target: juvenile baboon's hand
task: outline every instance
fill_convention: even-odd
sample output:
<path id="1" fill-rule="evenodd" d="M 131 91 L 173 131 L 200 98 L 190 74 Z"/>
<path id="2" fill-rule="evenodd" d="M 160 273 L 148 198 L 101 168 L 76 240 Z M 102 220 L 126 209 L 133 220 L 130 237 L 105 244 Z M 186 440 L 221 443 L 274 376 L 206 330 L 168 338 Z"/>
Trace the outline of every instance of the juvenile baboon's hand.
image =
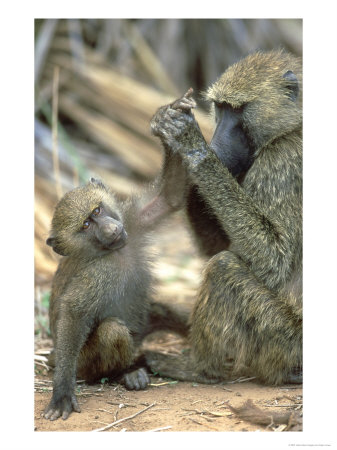
<path id="1" fill-rule="evenodd" d="M 182 97 L 169 104 L 158 109 L 158 110 L 151 120 L 151 130 L 154 135 L 160 137 L 164 144 L 167 144 L 171 150 L 175 151 L 174 144 L 184 134 L 188 133 L 189 128 L 195 123 L 196 123 L 193 115 L 191 109 L 196 107 L 196 101 L 191 97 L 193 90 L 191 87 Z"/>
<path id="2" fill-rule="evenodd" d="M 66 420 L 69 416 L 72 411 L 81 412 L 80 408 L 77 401 L 75 394 L 70 395 L 65 395 L 57 399 L 53 397 L 48 406 L 45 410 L 44 414 L 44 418 L 52 421 L 57 419 L 61 416 L 63 420 Z"/>
<path id="3" fill-rule="evenodd" d="M 123 375 L 122 381 L 125 386 L 128 390 L 139 390 L 146 389 L 146 388 L 150 382 L 150 379 L 145 369 L 144 368 L 140 368 L 128 373 Z"/>
<path id="4" fill-rule="evenodd" d="M 188 112 L 190 112 L 193 107 L 194 109 L 197 105 L 195 101 L 191 96 L 193 93 L 193 88 L 189 88 L 187 92 L 181 97 L 169 105 L 172 109 Z"/>

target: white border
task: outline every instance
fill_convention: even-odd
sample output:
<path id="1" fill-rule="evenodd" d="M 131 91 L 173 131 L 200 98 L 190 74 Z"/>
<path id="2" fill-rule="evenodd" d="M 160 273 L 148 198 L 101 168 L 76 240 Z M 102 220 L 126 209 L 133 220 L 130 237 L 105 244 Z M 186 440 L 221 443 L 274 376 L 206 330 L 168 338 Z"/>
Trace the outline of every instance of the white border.
<path id="1" fill-rule="evenodd" d="M 247 1 L 235 2 L 207 1 L 207 8 L 193 3 L 170 1 L 167 9 L 157 2 L 127 2 L 117 8 L 116 2 L 96 1 L 71 2 L 62 0 L 57 2 L 35 1 L 20 1 L 9 3 L 6 10 L 2 7 L 1 41 L 3 45 L 1 77 L 4 99 L 1 106 L 3 146 L 1 183 L 2 203 L 2 257 L 5 274 L 3 278 L 1 342 L 2 354 L 1 389 L 2 429 L 2 441 L 7 449 L 91 449 L 95 446 L 110 448 L 120 445 L 124 448 L 167 448 L 188 446 L 196 449 L 214 446 L 229 449 L 284 449 L 293 444 L 301 446 L 315 446 L 331 444 L 331 448 L 336 448 L 336 320 L 336 153 L 336 41 L 336 5 L 334 1 L 307 2 L 283 1 L 278 9 L 271 2 Z M 32 354 L 33 312 L 33 156 L 33 105 L 34 101 L 33 86 L 33 19 L 47 17 L 159 17 L 196 18 L 200 17 L 239 18 L 304 18 L 304 38 L 305 138 L 304 142 L 305 218 L 305 373 L 304 397 L 305 427 L 303 433 L 173 433 L 145 435 L 141 433 L 90 434 L 86 433 L 50 433 L 33 432 Z"/>

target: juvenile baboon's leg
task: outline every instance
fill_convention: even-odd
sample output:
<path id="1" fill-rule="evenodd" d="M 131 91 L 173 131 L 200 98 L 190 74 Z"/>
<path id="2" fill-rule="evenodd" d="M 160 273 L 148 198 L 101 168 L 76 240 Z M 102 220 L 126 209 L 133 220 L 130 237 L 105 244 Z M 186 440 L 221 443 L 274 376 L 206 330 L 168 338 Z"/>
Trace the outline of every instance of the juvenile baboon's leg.
<path id="1" fill-rule="evenodd" d="M 300 310 L 285 299 L 280 298 L 259 282 L 244 262 L 230 251 L 224 251 L 213 257 L 208 263 L 197 302 L 193 312 L 191 330 L 192 354 L 197 370 L 203 372 L 211 377 L 218 377 L 227 370 L 228 359 L 235 360 L 234 373 L 248 373 L 269 384 L 277 384 L 288 381 L 292 374 L 294 368 L 302 365 L 302 318 Z"/>
<path id="2" fill-rule="evenodd" d="M 89 382 L 93 382 L 105 376 L 115 376 L 126 371 L 119 380 L 129 389 L 144 389 L 150 381 L 146 371 L 142 368 L 138 368 L 133 370 L 132 366 L 135 358 L 135 347 L 134 342 L 127 327 L 122 322 L 115 318 L 108 318 L 102 321 L 89 337 L 86 343 L 82 348 L 78 359 L 77 368 L 77 376 L 84 379 Z"/>
<path id="3" fill-rule="evenodd" d="M 183 336 L 187 336 L 189 331 L 189 318 L 193 308 L 186 305 L 176 305 L 172 306 L 168 304 L 160 302 L 151 302 L 149 312 L 149 332 L 161 330 L 173 331 Z"/>

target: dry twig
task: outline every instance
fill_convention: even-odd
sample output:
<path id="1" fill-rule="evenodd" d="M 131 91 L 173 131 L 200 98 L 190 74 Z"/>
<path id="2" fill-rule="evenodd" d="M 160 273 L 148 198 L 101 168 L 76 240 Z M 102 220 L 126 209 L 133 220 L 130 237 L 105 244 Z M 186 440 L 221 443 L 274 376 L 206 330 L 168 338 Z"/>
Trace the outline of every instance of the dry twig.
<path id="1" fill-rule="evenodd" d="M 177 381 L 168 381 L 170 382 L 154 383 L 150 383 L 149 386 L 154 386 L 156 387 L 166 385 L 171 385 L 176 384 L 179 382 Z"/>
<path id="2" fill-rule="evenodd" d="M 290 404 L 280 405 L 276 404 L 272 405 L 268 404 L 263 405 L 266 407 L 288 407 L 293 408 L 295 406 L 302 406 L 302 404 Z"/>
<path id="3" fill-rule="evenodd" d="M 109 424 L 104 427 L 97 429 L 91 431 L 96 432 L 104 431 L 113 427 L 114 426 L 127 420 L 133 419 L 134 418 L 140 414 L 144 412 L 155 405 L 156 404 L 155 402 L 153 403 L 142 410 L 132 415 L 125 418 L 120 419 L 114 422 Z"/>
<path id="4" fill-rule="evenodd" d="M 292 412 L 288 411 L 282 412 L 266 412 L 259 408 L 249 399 L 240 407 L 236 408 L 228 404 L 228 408 L 234 413 L 241 419 L 259 425 L 269 426 L 276 425 L 286 425 L 286 430 L 299 431 L 302 429 L 302 420 L 301 416 L 297 413 Z"/>
<path id="5" fill-rule="evenodd" d="M 253 379 L 257 379 L 256 378 L 255 376 L 251 377 L 247 377 L 249 378 L 244 377 L 240 377 L 237 379 L 236 380 L 227 382 L 229 384 L 241 383 L 253 380 Z"/>
<path id="6" fill-rule="evenodd" d="M 190 418 L 189 419 L 189 420 L 201 426 L 203 426 L 213 431 L 219 431 L 218 429 L 209 425 L 205 423 L 201 423 L 194 419 Z"/>
<path id="7" fill-rule="evenodd" d="M 134 407 L 132 408 L 136 407 L 136 405 L 128 404 L 127 403 L 115 402 L 107 401 L 108 404 L 114 405 L 120 407 L 118 408 L 130 407 Z"/>

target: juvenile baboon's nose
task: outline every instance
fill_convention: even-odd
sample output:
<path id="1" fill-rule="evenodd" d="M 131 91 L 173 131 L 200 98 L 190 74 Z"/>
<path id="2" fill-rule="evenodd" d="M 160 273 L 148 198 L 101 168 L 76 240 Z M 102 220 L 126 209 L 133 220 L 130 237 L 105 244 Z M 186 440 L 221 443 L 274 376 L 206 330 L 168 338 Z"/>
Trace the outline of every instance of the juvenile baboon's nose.
<path id="1" fill-rule="evenodd" d="M 118 233 L 118 225 L 110 222 L 103 225 L 102 230 L 103 234 L 108 237 L 111 237 Z"/>

